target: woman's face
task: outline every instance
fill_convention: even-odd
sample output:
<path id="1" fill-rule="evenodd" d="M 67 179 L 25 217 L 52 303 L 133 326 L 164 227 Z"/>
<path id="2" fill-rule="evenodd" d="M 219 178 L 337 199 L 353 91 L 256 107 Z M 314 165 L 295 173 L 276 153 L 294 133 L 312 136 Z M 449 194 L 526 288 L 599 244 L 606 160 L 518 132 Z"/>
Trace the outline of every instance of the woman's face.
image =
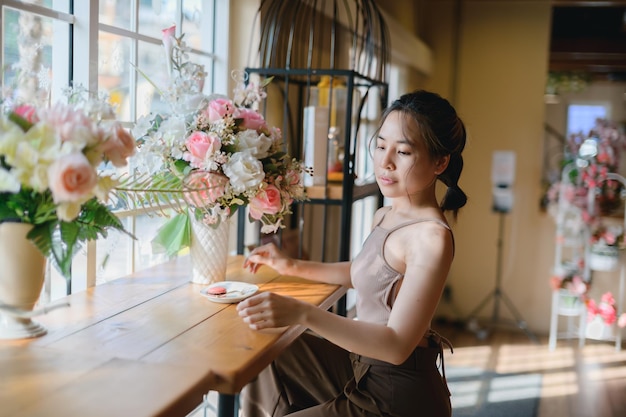
<path id="1" fill-rule="evenodd" d="M 374 153 L 375 173 L 377 181 L 383 195 L 390 198 L 411 196 L 419 193 L 433 186 L 437 175 L 442 172 L 440 160 L 439 164 L 431 158 L 422 139 L 417 123 L 409 117 L 405 116 L 401 112 L 394 111 L 388 115 L 382 126 L 376 139 L 376 147 Z"/>

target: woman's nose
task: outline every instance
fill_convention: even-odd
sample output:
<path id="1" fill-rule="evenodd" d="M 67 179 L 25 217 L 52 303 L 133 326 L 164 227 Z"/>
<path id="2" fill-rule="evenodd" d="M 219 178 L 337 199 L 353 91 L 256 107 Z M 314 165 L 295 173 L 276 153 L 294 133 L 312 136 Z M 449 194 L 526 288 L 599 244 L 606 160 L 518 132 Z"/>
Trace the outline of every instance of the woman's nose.
<path id="1" fill-rule="evenodd" d="M 387 169 L 391 169 L 395 166 L 394 165 L 392 158 L 392 154 L 389 152 L 384 152 L 380 161 L 380 166 L 383 168 Z"/>

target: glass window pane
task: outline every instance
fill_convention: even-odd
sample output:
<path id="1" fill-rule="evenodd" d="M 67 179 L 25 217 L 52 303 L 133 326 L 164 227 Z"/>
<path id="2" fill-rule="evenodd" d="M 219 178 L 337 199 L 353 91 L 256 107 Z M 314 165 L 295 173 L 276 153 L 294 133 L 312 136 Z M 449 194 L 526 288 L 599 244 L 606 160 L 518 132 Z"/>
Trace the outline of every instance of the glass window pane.
<path id="1" fill-rule="evenodd" d="M 23 4 L 24 3 L 32 4 L 45 7 L 56 11 L 65 12 L 69 12 L 69 0 L 58 1 L 60 0 L 22 0 Z"/>
<path id="2" fill-rule="evenodd" d="M 130 101 L 129 97 L 130 79 L 130 48 L 132 40 L 113 34 L 101 31 L 99 34 L 98 85 L 99 90 L 108 92 L 111 102 L 116 108 L 118 118 L 122 121 L 130 121 Z"/>
<path id="3" fill-rule="evenodd" d="M 144 42 L 139 42 L 138 49 L 138 68 L 142 72 L 138 74 L 137 83 L 137 118 L 155 112 L 161 112 L 169 110 L 160 95 L 158 90 L 165 90 L 169 83 L 169 77 L 167 69 L 165 51 L 163 46 Z"/>
<path id="4" fill-rule="evenodd" d="M 143 35 L 160 38 L 161 36 L 161 30 L 179 21 L 173 17 L 177 16 L 178 7 L 178 1 L 172 0 L 163 0 L 161 1 L 141 1 L 140 6 L 138 28 L 138 32 Z M 200 33 L 200 29 L 202 26 L 202 21 L 206 22 L 209 16 L 209 12 L 212 8 L 208 6 L 213 1 L 203 0 L 182 0 L 181 4 L 182 12 L 182 27 L 178 28 L 180 33 L 186 33 L 191 39 L 197 37 Z M 190 46 L 197 47 L 189 42 Z"/>
<path id="5" fill-rule="evenodd" d="M 211 24 L 212 16 L 212 1 L 208 2 L 205 0 L 204 3 L 200 0 L 183 0 L 183 17 L 181 33 L 185 33 L 185 39 L 189 47 L 208 52 L 213 52 L 212 47 L 212 38 L 209 34 L 212 32 L 213 24 Z"/>
<path id="6" fill-rule="evenodd" d="M 140 34 L 161 39 L 161 30 L 168 27 L 177 22 L 177 1 L 173 0 L 168 1 L 164 0 L 160 1 L 141 1 L 139 8 L 139 14 L 141 17 L 138 22 L 138 31 Z"/>
<path id="7" fill-rule="evenodd" d="M 99 19 L 101 23 L 121 28 L 130 30 L 131 26 L 130 25 L 131 9 L 134 2 L 126 0 L 100 0 L 99 5 Z M 142 4 L 147 2 L 142 0 Z"/>
<path id="8" fill-rule="evenodd" d="M 134 236 L 138 239 L 134 241 L 126 234 L 116 231 L 111 232 L 107 238 L 98 240 L 97 253 L 97 261 L 96 284 L 100 284 L 126 275 L 131 272 L 131 261 L 130 256 L 133 252 L 133 243 L 135 256 L 135 270 L 141 270 L 162 263 L 167 260 L 167 255 L 163 253 L 153 253 L 151 241 L 160 227 L 169 218 L 153 215 L 140 215 L 135 218 L 135 227 Z M 130 218 L 126 218 L 124 222 L 128 230 L 132 230 Z"/>
<path id="9" fill-rule="evenodd" d="M 55 33 L 52 20 L 30 13 L 7 8 L 3 8 L 2 21 L 2 37 L 3 41 L 2 50 L 2 73 L 3 97 L 12 99 L 18 102 L 36 103 L 48 103 L 51 88 L 52 48 Z"/>

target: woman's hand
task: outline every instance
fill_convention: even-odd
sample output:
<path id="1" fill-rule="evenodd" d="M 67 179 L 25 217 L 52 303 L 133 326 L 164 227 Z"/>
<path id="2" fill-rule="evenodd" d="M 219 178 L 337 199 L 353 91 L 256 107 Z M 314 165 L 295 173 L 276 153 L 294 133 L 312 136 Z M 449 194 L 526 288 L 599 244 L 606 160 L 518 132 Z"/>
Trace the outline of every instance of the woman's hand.
<path id="1" fill-rule="evenodd" d="M 243 318 L 244 322 L 248 324 L 251 329 L 258 330 L 272 328 L 276 328 L 303 323 L 306 316 L 306 309 L 313 306 L 290 297 L 283 296 L 269 292 L 263 292 L 241 301 L 237 306 L 238 315 Z"/>
<path id="2" fill-rule="evenodd" d="M 269 243 L 258 247 L 251 251 L 250 255 L 245 260 L 243 266 L 255 274 L 261 265 L 266 265 L 272 268 L 281 274 L 286 274 L 288 270 L 293 264 L 293 259 L 289 257 L 283 252 L 273 243 Z"/>

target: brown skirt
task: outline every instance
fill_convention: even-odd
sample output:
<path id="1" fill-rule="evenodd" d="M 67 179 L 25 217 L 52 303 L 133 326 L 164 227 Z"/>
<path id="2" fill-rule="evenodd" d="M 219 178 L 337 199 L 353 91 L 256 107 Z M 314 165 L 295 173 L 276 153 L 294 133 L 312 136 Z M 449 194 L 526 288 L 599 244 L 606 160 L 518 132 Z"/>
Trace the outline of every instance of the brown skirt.
<path id="1" fill-rule="evenodd" d="M 434 332 L 429 335 L 429 348 L 418 347 L 403 364 L 397 365 L 349 353 L 324 339 L 310 333 L 305 333 L 299 338 L 254 380 L 243 389 L 241 396 L 243 417 L 291 416 L 296 417 L 314 417 L 318 416 L 333 417 L 381 416 L 398 417 L 451 417 L 450 395 L 444 376 L 438 371 L 437 360 L 440 356 L 443 371 L 443 340 Z"/>

